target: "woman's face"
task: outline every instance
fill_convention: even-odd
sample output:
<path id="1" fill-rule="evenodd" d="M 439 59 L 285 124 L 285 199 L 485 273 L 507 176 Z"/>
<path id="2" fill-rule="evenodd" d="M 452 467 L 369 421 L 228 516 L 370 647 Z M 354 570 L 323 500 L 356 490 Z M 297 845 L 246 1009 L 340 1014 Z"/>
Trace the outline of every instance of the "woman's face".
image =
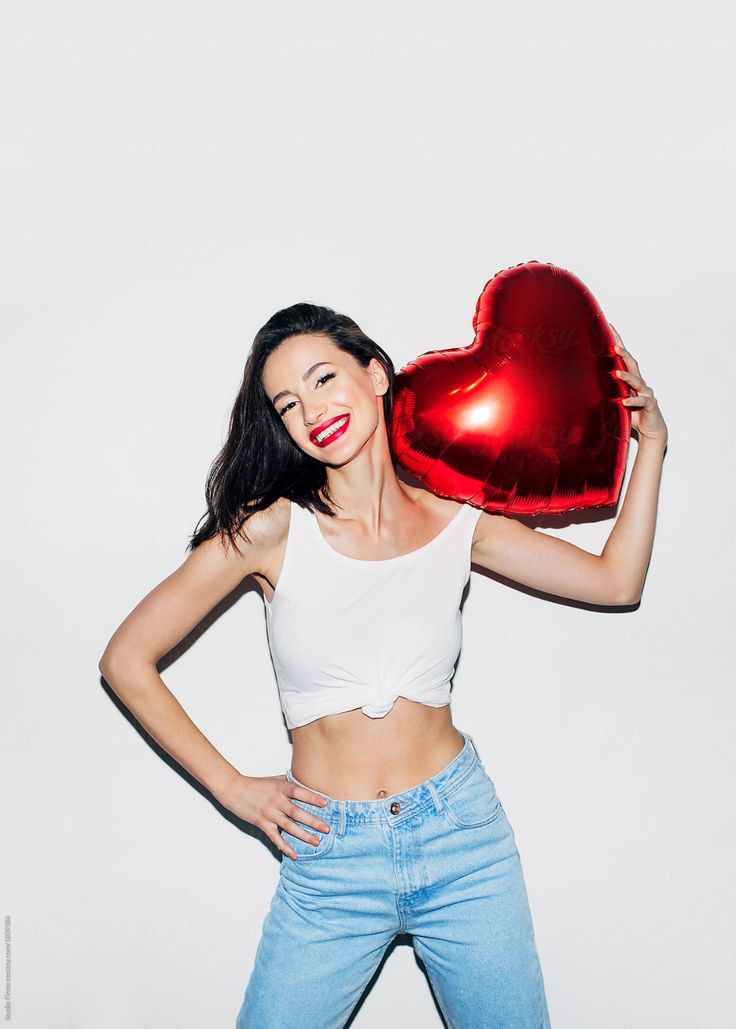
<path id="1" fill-rule="evenodd" d="M 382 398 L 388 387 L 388 379 L 381 363 L 375 357 L 366 368 L 350 354 L 340 349 L 331 338 L 318 334 L 300 334 L 288 338 L 269 355 L 263 370 L 262 383 L 268 399 L 296 445 L 308 455 L 328 464 L 343 464 L 356 454 L 378 427 L 383 407 Z M 333 430 L 323 436 L 326 429 Z"/>

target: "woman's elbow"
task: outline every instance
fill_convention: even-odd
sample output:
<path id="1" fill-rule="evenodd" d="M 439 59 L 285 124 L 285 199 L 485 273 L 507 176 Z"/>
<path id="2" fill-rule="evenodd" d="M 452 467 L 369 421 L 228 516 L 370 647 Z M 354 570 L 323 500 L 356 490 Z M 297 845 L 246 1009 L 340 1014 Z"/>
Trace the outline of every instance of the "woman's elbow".
<path id="1" fill-rule="evenodd" d="M 623 607 L 632 607 L 637 605 L 641 602 L 642 590 L 637 590 L 625 589 L 617 592 L 614 606 Z"/>
<path id="2" fill-rule="evenodd" d="M 116 656 L 109 643 L 98 662 L 98 668 L 103 677 L 109 681 L 110 677 L 112 674 L 113 665 L 116 660 Z"/>
<path id="3" fill-rule="evenodd" d="M 109 682 L 120 674 L 121 669 L 129 667 L 133 664 L 134 660 L 133 656 L 128 651 L 124 652 L 121 646 L 117 643 L 111 641 L 107 646 L 98 663 L 99 670 L 105 679 Z"/>

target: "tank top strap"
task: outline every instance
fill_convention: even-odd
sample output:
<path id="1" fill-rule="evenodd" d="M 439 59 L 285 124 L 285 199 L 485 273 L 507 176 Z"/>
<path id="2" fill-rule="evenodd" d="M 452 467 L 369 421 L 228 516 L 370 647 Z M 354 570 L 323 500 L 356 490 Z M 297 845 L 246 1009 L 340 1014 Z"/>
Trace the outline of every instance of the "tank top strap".
<path id="1" fill-rule="evenodd" d="M 299 504 L 289 498 L 290 506 L 290 518 L 283 560 L 276 590 L 276 594 L 280 599 L 291 590 L 292 581 L 297 591 L 305 573 L 309 574 L 308 563 L 308 556 L 311 549 L 308 545 L 309 513 L 302 509 Z"/>
<path id="2" fill-rule="evenodd" d="M 462 555 L 465 562 L 466 578 L 470 576 L 472 543 L 476 526 L 483 512 L 483 508 L 477 508 L 465 501 L 462 508 L 456 514 L 448 527 L 448 531 L 443 534 L 445 546 L 457 549 Z"/>
<path id="3" fill-rule="evenodd" d="M 321 535 L 318 525 L 316 515 L 308 509 L 301 506 L 296 502 L 291 500 L 291 525 L 290 532 L 293 531 L 295 538 L 299 540 L 302 548 L 313 553 L 318 543 L 317 534 Z"/>
<path id="4" fill-rule="evenodd" d="M 484 508 L 474 506 L 468 502 L 464 502 L 464 516 L 467 522 L 473 531 L 484 512 Z"/>
<path id="5" fill-rule="evenodd" d="M 315 535 L 319 530 L 315 514 L 292 500 L 291 507 L 290 536 L 293 535 L 295 541 L 299 541 L 299 550 L 305 549 L 309 552 L 314 552 Z"/>
<path id="6" fill-rule="evenodd" d="M 483 508 L 476 507 L 467 502 L 463 502 L 463 507 L 455 516 L 458 520 L 459 526 L 469 545 L 471 543 L 477 523 L 484 512 Z"/>

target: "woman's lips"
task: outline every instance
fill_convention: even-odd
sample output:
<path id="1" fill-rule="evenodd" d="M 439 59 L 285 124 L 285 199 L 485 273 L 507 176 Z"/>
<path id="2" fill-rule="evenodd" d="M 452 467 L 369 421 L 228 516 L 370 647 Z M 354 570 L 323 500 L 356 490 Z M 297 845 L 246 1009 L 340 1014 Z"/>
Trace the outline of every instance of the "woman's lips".
<path id="1" fill-rule="evenodd" d="M 315 438 L 311 441 L 317 446 L 323 448 L 327 446 L 336 439 L 343 435 L 347 429 L 350 421 L 350 415 L 345 416 L 341 416 L 335 419 L 324 428 L 328 428 L 330 424 L 339 423 L 342 417 L 345 419 L 344 423 L 337 428 L 321 441 Z"/>

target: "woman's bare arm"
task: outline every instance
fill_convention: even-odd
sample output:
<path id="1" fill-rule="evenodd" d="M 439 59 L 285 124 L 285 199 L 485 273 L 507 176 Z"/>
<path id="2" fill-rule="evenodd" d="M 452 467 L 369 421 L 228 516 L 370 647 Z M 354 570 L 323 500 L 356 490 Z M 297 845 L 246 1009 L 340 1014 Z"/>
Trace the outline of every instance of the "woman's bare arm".
<path id="1" fill-rule="evenodd" d="M 109 685 L 152 737 L 218 799 L 238 773 L 196 726 L 163 681 L 156 668 L 158 661 L 169 652 L 226 596 L 248 575 L 260 569 L 264 551 L 269 546 L 268 511 L 252 517 L 245 526 L 252 544 L 240 543 L 237 549 L 216 536 L 206 541 L 190 554 L 183 564 L 144 597 L 125 619 L 110 639 L 99 663 L 99 668 Z"/>
<path id="2" fill-rule="evenodd" d="M 143 598 L 113 634 L 98 665 L 107 682 L 153 739 L 230 811 L 261 829 L 281 851 L 296 859 L 296 854 L 281 836 L 280 829 L 316 845 L 320 840 L 309 833 L 303 825 L 329 832 L 329 826 L 292 802 L 296 799 L 323 806 L 323 798 L 304 787 L 289 782 L 283 774 L 257 777 L 241 774 L 207 739 L 164 683 L 155 665 L 248 575 L 269 568 L 274 549 L 282 545 L 289 528 L 289 503 L 278 501 L 266 510 L 256 513 L 247 521 L 245 529 L 251 541 L 240 540 L 236 549 L 217 536 L 197 546 L 182 565 Z"/>
<path id="3" fill-rule="evenodd" d="M 484 512 L 478 521 L 472 553 L 473 563 L 527 586 L 552 595 L 604 606 L 626 606 L 639 603 L 652 550 L 662 463 L 665 445 L 649 440 L 641 440 L 621 510 L 601 554 L 597 555 L 557 537 L 532 529 L 516 519 L 497 513 Z"/>

